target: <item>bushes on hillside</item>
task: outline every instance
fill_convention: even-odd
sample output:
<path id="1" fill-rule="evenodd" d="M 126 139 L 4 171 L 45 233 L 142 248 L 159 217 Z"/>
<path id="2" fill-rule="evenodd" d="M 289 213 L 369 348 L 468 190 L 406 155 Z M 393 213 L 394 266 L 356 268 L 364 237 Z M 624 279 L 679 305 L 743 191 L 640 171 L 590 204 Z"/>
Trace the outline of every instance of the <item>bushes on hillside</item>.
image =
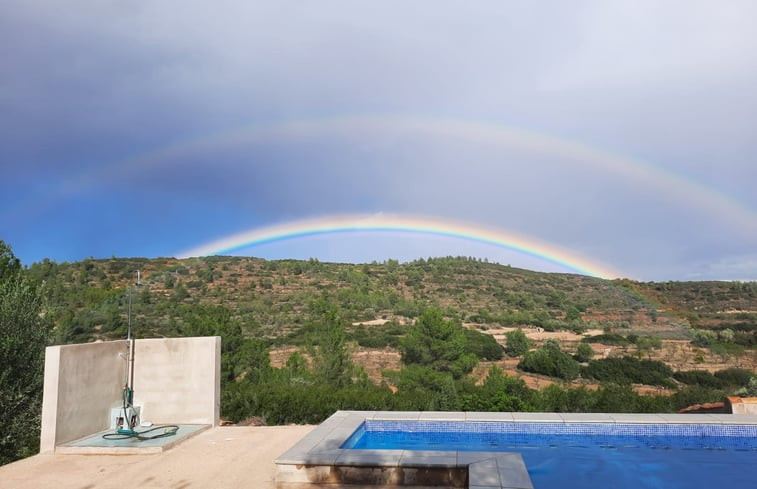
<path id="1" fill-rule="evenodd" d="M 537 373 L 567 380 L 572 380 L 578 377 L 580 370 L 580 365 L 568 354 L 561 351 L 559 345 L 552 343 L 548 340 L 543 348 L 527 352 L 524 357 L 518 365 L 519 369 L 529 372 Z"/>
<path id="2" fill-rule="evenodd" d="M 702 370 L 689 370 L 687 371 L 678 371 L 673 374 L 674 379 L 682 383 L 689 385 L 695 385 L 708 388 L 717 389 L 723 388 L 726 384 L 723 380 L 716 377 L 710 372 Z"/>
<path id="3" fill-rule="evenodd" d="M 400 344 L 401 338 L 406 334 L 406 328 L 400 325 L 395 321 L 390 321 L 383 325 L 367 326 L 359 325 L 352 328 L 352 331 L 348 334 L 348 338 L 355 341 L 361 346 L 367 348 L 398 348 Z"/>
<path id="4" fill-rule="evenodd" d="M 604 345 L 619 346 L 625 346 L 630 344 L 630 341 L 625 337 L 619 334 L 615 333 L 607 333 L 583 338 L 581 342 L 592 343 L 599 343 Z"/>
<path id="5" fill-rule="evenodd" d="M 594 355 L 594 351 L 591 346 L 587 343 L 581 342 L 578 346 L 574 355 L 574 359 L 579 362 L 588 362 Z"/>
<path id="6" fill-rule="evenodd" d="M 512 357 L 516 357 L 524 355 L 531 348 L 531 342 L 520 328 L 505 334 L 506 340 L 505 352 Z"/>
<path id="7" fill-rule="evenodd" d="M 489 370 L 487 376 L 482 385 L 477 386 L 471 382 L 463 383 L 458 390 L 460 399 L 458 409 L 466 411 L 520 411 L 529 410 L 534 404 L 536 392 L 528 388 L 523 380 L 506 375 L 498 366 L 492 366 Z"/>
<path id="8" fill-rule="evenodd" d="M 747 385 L 754 374 L 751 370 L 739 368 L 730 368 L 722 370 L 715 373 L 714 376 L 724 382 L 726 386 L 738 387 L 742 387 Z"/>
<path id="9" fill-rule="evenodd" d="M 653 360 L 640 360 L 633 357 L 626 356 L 622 357 L 593 360 L 581 371 L 584 377 L 596 379 L 601 382 L 610 382 L 620 384 L 629 384 L 634 383 L 666 387 L 674 387 L 675 385 L 670 378 L 673 374 L 672 369 L 662 362 Z"/>
<path id="10" fill-rule="evenodd" d="M 500 360 L 502 358 L 504 349 L 494 338 L 492 335 L 469 329 L 464 329 L 466 340 L 465 352 L 469 354 L 474 354 L 478 359 L 492 361 Z"/>
<path id="11" fill-rule="evenodd" d="M 738 368 L 730 368 L 718 371 L 713 374 L 707 371 L 699 370 L 680 371 L 673 374 L 673 377 L 680 382 L 692 386 L 708 389 L 717 389 L 729 392 L 735 392 L 740 390 L 744 392 L 748 391 L 748 387 L 755 377 L 751 370 Z"/>

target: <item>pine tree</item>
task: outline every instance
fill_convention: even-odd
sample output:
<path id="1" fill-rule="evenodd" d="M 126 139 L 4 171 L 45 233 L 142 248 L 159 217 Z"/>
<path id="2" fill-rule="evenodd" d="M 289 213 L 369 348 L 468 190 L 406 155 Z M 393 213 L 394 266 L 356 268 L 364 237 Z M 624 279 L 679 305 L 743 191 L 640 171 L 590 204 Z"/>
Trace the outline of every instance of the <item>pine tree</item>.
<path id="1" fill-rule="evenodd" d="M 0 240 L 0 414 L 0 465 L 36 453 L 39 445 L 41 406 L 45 347 L 48 341 L 49 330 L 47 321 L 39 314 L 42 310 L 42 295 L 38 286 L 24 277 L 19 261 L 13 254 L 9 246 Z"/>

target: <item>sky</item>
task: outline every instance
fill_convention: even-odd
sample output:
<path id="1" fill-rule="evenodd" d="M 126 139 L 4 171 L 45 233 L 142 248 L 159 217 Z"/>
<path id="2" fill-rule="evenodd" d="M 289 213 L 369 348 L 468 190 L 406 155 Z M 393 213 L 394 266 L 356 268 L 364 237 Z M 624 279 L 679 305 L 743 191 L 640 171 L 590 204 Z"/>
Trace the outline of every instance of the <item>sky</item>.
<path id="1" fill-rule="evenodd" d="M 181 0 L 38 2 L 3 0 L 0 8 L 0 236 L 26 265 L 48 258 L 60 262 L 86 258 L 187 256 L 194 250 L 268 258 L 306 258 L 353 263 L 437 256 L 473 256 L 529 269 L 555 272 L 610 270 L 606 275 L 649 281 L 686 280 L 757 280 L 757 29 L 757 2 L 743 1 L 440 1 L 201 2 Z M 235 235 L 288 226 L 302 230 L 343 217 L 441 223 L 444 234 L 420 229 L 325 230 L 224 249 L 204 246 Z M 463 225 L 479 231 L 455 234 Z M 483 235 L 498 235 L 501 241 L 481 240 Z"/>

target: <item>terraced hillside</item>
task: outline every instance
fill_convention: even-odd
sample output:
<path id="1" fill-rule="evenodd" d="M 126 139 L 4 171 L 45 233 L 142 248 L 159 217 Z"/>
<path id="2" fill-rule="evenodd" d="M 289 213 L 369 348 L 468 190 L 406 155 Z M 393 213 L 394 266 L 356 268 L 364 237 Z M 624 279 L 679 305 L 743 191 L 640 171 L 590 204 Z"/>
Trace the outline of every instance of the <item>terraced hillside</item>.
<path id="1" fill-rule="evenodd" d="M 135 335 L 143 337 L 193 334 L 204 316 L 220 311 L 239 324 L 245 337 L 264 337 L 273 345 L 300 345 L 312 312 L 322 303 L 337 304 L 343 319 L 349 323 L 390 322 L 382 327 L 353 326 L 348 330 L 354 340 L 365 346 L 391 347 L 391 337 L 403 334 L 400 325 L 410 323 L 427 306 L 441 307 L 447 315 L 482 331 L 519 327 L 553 331 L 567 330 L 580 334 L 589 329 L 620 332 L 624 335 L 647 335 L 669 340 L 689 340 L 698 329 L 716 332 L 731 329 L 736 349 L 753 347 L 757 330 L 757 283 L 701 282 L 644 283 L 627 280 L 610 281 L 578 275 L 534 272 L 463 257 L 430 259 L 401 264 L 395 261 L 356 265 L 291 260 L 273 261 L 242 257 L 207 257 L 182 260 L 170 258 L 146 259 L 113 258 L 60 264 L 48 261 L 33 264 L 26 272 L 45 284 L 50 315 L 55 323 L 58 343 L 124 338 L 130 290 Z M 141 285 L 134 285 L 140 269 Z"/>
<path id="2" fill-rule="evenodd" d="M 627 280 L 610 281 L 578 275 L 538 273 L 463 257 L 353 265 L 290 260 L 274 261 L 242 257 L 210 257 L 187 259 L 90 259 L 75 263 L 38 262 L 24 272 L 44 284 L 47 315 L 53 323 L 57 343 L 125 338 L 129 308 L 135 337 L 222 335 L 222 409 L 232 420 L 261 415 L 268 423 L 315 422 L 334 409 L 440 409 L 611 410 L 664 411 L 716 400 L 729 393 L 756 389 L 757 283 L 688 282 L 644 283 Z M 458 330 L 445 341 L 462 356 L 437 368 L 403 360 L 418 339 L 420 319 L 429 311 L 435 328 Z M 512 335 L 524 333 L 527 349 L 506 355 Z"/>
<path id="3" fill-rule="evenodd" d="M 658 290 L 647 284 L 608 281 L 579 275 L 538 273 L 465 258 L 439 258 L 400 264 L 394 261 L 360 265 L 325 263 L 317 261 L 275 261 L 238 257 L 209 257 L 180 260 L 170 258 L 146 259 L 89 259 L 75 263 L 40 262 L 31 266 L 27 273 L 46 284 L 50 310 L 63 342 L 123 337 L 130 284 L 136 282 L 136 271 L 141 270 L 142 286 L 132 286 L 132 303 L 139 334 L 146 336 L 176 334 L 185 313 L 196 307 L 218 306 L 227 308 L 247 332 L 278 340 L 301 329 L 313 302 L 321 299 L 338 305 L 344 318 L 350 322 L 416 317 L 421 309 L 431 305 L 443 308 L 448 315 L 466 322 L 506 326 L 531 325 L 551 329 L 580 327 L 575 319 L 599 328 L 652 329 L 669 335 L 685 337 L 682 320 L 690 321 L 700 304 L 681 300 L 682 295 Z M 741 304 L 744 310 L 757 309 L 756 285 L 747 284 L 720 300 L 724 305 Z M 718 305 L 708 303 L 707 307 L 717 311 Z M 657 304 L 667 306 L 669 314 Z"/>

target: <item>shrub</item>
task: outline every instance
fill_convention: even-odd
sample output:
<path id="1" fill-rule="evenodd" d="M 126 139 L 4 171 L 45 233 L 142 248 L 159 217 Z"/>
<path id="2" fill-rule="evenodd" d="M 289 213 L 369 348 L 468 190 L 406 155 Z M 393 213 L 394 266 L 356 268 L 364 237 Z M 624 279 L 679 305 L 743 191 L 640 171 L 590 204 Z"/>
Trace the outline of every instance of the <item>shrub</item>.
<path id="1" fill-rule="evenodd" d="M 709 347 L 717 338 L 717 334 L 714 332 L 709 330 L 695 329 L 691 331 L 692 337 L 691 343 L 696 346 L 703 347 Z"/>
<path id="2" fill-rule="evenodd" d="M 572 380 L 578 377 L 580 370 L 580 365 L 569 355 L 559 350 L 559 348 L 549 347 L 527 352 L 524 357 L 518 365 L 519 368 L 525 371 L 532 372 L 568 380 Z"/>
<path id="3" fill-rule="evenodd" d="M 595 379 L 601 382 L 610 382 L 620 384 L 626 384 L 635 383 L 667 387 L 675 387 L 670 379 L 673 371 L 663 362 L 651 360 L 640 360 L 634 357 L 624 356 L 626 357 L 592 360 L 583 371 L 584 375 Z"/>
<path id="4" fill-rule="evenodd" d="M 708 371 L 700 370 L 691 370 L 687 371 L 681 371 L 673 373 L 673 378 L 678 381 L 688 385 L 695 385 L 703 387 L 716 389 L 718 388 L 722 388 L 727 384 L 723 380 L 716 377 Z"/>
<path id="5" fill-rule="evenodd" d="M 726 393 L 721 390 L 708 388 L 701 386 L 695 385 L 689 386 L 683 389 L 671 396 L 671 407 L 675 410 L 681 409 L 698 404 L 708 403 L 722 401 Z"/>
<path id="6" fill-rule="evenodd" d="M 727 369 L 721 370 L 715 373 L 714 376 L 722 381 L 728 386 L 741 387 L 746 386 L 754 374 L 751 370 L 739 368 L 729 368 Z"/>
<path id="7" fill-rule="evenodd" d="M 583 338 L 582 341 L 588 343 L 600 343 L 605 345 L 622 346 L 628 345 L 631 342 L 625 337 L 616 333 L 604 333 L 606 334 L 597 335 Z"/>
<path id="8" fill-rule="evenodd" d="M 530 349 L 531 343 L 524 333 L 521 329 L 516 329 L 505 334 L 506 342 L 505 351 L 509 356 L 514 357 L 522 356 Z"/>
<path id="9" fill-rule="evenodd" d="M 575 360 L 579 362 L 586 362 L 590 360 L 594 355 L 594 351 L 591 346 L 587 343 L 581 342 L 578 346 L 576 352 L 574 356 Z"/>
<path id="10" fill-rule="evenodd" d="M 504 349 L 494 338 L 492 335 L 481 333 L 477 331 L 469 329 L 464 330 L 466 338 L 466 345 L 465 349 L 466 353 L 474 354 L 478 358 L 493 361 L 502 359 Z"/>

